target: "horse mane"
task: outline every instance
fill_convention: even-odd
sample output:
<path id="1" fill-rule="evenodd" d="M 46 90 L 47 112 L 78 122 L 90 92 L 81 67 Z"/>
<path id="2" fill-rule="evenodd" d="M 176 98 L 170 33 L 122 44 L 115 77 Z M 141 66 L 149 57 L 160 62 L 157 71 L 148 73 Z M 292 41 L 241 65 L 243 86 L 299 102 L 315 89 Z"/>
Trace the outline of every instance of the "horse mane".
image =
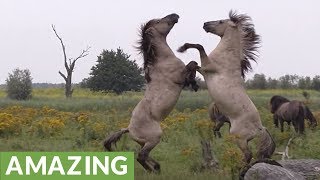
<path id="1" fill-rule="evenodd" d="M 289 102 L 291 101 L 286 98 L 278 95 L 273 96 L 270 100 L 271 109 L 271 113 L 273 113 L 284 103 Z"/>
<path id="2" fill-rule="evenodd" d="M 151 78 L 149 74 L 149 67 L 153 65 L 156 61 L 156 55 L 157 55 L 155 43 L 154 45 L 151 40 L 152 38 L 152 33 L 151 33 L 147 31 L 155 22 L 155 20 L 151 20 L 145 24 L 141 25 L 139 33 L 140 39 L 138 42 L 138 47 L 135 47 L 138 49 L 139 53 L 143 55 L 144 61 L 143 69 L 144 69 L 145 74 L 145 78 L 148 84 L 151 80 Z"/>
<path id="3" fill-rule="evenodd" d="M 229 19 L 239 27 L 241 28 L 240 30 L 242 31 L 241 36 L 242 53 L 241 64 L 241 68 L 242 72 L 241 73 L 243 78 L 245 78 L 245 74 L 249 71 L 253 69 L 252 68 L 250 61 L 254 61 L 255 63 L 258 56 L 258 49 L 260 46 L 261 41 L 261 37 L 255 32 L 254 25 L 251 21 L 252 19 L 248 15 L 244 14 L 238 14 L 234 11 L 231 10 L 229 13 Z"/>

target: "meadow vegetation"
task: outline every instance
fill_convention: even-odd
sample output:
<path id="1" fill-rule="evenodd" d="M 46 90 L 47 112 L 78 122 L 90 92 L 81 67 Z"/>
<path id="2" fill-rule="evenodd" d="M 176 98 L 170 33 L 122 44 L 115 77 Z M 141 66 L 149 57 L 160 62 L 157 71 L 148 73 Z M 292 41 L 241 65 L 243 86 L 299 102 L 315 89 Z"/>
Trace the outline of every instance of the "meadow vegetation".
<path id="1" fill-rule="evenodd" d="M 128 125 L 131 113 L 134 107 L 143 96 L 143 92 L 129 92 L 119 95 L 107 93 L 92 92 L 86 89 L 75 89 L 72 99 L 64 99 L 64 89 L 60 88 L 33 89 L 33 98 L 27 101 L 18 101 L 7 99 L 4 91 L 0 90 L 0 151 L 104 151 L 102 143 L 106 135 Z M 142 180 L 157 179 L 232 179 L 233 175 L 241 164 L 241 152 L 233 143 L 233 137 L 228 134 L 228 124 L 221 129 L 223 138 L 219 139 L 214 138 L 212 131 L 213 123 L 209 121 L 207 109 L 210 99 L 206 91 L 195 92 L 184 91 L 181 96 L 173 112 L 161 123 L 164 133 L 161 143 L 151 152 L 151 156 L 160 162 L 162 170 L 161 175 L 147 174 L 139 164 L 135 162 L 135 179 Z M 293 128 L 287 130 L 282 134 L 279 129 L 274 128 L 268 102 L 272 95 L 282 95 L 289 98 L 305 101 L 319 121 L 320 117 L 320 91 L 306 91 L 310 94 L 310 98 L 307 102 L 302 95 L 303 90 L 278 90 L 249 90 L 248 93 L 259 110 L 264 125 L 269 129 L 277 144 L 277 151 L 283 151 L 288 140 L 295 135 Z M 296 137 L 291 144 L 289 153 L 294 159 L 303 158 L 320 158 L 320 135 L 319 126 L 315 129 L 306 128 L 306 135 Z M 219 161 L 220 168 L 217 172 L 203 171 L 200 168 L 202 161 L 200 139 L 206 139 L 211 141 L 214 153 Z M 136 151 L 140 148 L 136 143 L 131 141 L 126 134 L 117 145 L 117 151 Z M 281 159 L 280 155 L 274 155 L 273 159 Z M 251 148 L 255 149 L 254 143 Z"/>

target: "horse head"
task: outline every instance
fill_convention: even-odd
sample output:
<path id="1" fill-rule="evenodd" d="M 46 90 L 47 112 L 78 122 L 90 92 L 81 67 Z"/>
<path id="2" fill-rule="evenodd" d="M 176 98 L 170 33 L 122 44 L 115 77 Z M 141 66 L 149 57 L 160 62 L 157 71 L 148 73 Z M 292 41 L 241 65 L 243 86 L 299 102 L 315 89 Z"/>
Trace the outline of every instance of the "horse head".
<path id="1" fill-rule="evenodd" d="M 229 11 L 229 19 L 225 19 L 213 21 L 205 22 L 202 28 L 207 32 L 217 35 L 221 37 L 228 36 L 232 36 L 233 33 L 237 33 L 240 38 L 241 50 L 241 74 L 243 78 L 248 71 L 252 69 L 251 65 L 250 60 L 255 61 L 258 57 L 258 49 L 260 46 L 260 35 L 256 34 L 254 26 L 251 21 L 251 19 L 248 15 L 244 14 L 238 14 L 234 11 Z"/>
<path id="2" fill-rule="evenodd" d="M 283 103 L 288 102 L 289 102 L 289 100 L 281 96 L 277 95 L 273 96 L 270 100 L 271 109 L 271 113 L 275 113 L 277 110 Z"/>
<path id="3" fill-rule="evenodd" d="M 203 26 L 203 28 L 206 32 L 210 32 L 211 33 L 219 36 L 222 37 L 228 28 L 236 28 L 236 24 L 229 19 L 225 19 L 223 20 L 213 21 L 205 22 Z"/>
<path id="4" fill-rule="evenodd" d="M 157 38 L 166 37 L 175 24 L 178 22 L 179 16 L 179 15 L 173 13 L 162 18 L 157 19 L 153 19 L 149 21 L 145 24 L 141 26 L 140 32 L 140 36 L 141 38 L 138 43 L 139 45 L 137 48 L 143 56 L 144 58 L 144 64 L 145 78 L 147 82 L 150 82 L 151 80 L 149 73 L 149 66 L 151 66 L 155 63 L 157 54 L 156 47 L 156 43 L 152 40 Z"/>
<path id="5" fill-rule="evenodd" d="M 148 38 L 148 36 L 152 36 L 154 38 L 158 37 L 167 36 L 170 31 L 173 27 L 178 21 L 179 17 L 180 16 L 174 13 L 172 14 L 171 14 L 159 19 L 153 19 L 149 21 L 144 25 L 141 28 L 141 34 L 142 38 Z"/>

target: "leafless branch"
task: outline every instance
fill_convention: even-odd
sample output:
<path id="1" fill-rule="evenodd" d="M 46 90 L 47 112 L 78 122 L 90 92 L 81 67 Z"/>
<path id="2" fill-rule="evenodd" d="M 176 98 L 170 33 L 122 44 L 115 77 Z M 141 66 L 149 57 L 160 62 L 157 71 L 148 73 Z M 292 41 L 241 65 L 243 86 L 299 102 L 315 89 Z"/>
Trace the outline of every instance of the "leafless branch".
<path id="1" fill-rule="evenodd" d="M 82 51 L 79 56 L 75 58 L 71 58 L 67 59 L 66 50 L 65 46 L 62 39 L 58 34 L 56 30 L 54 25 L 52 23 L 52 28 L 56 36 L 59 40 L 61 44 L 63 52 L 64 58 L 64 64 L 67 74 L 67 76 L 60 71 L 59 72 L 59 73 L 63 78 L 66 82 L 65 89 L 65 94 L 67 98 L 71 98 L 72 96 L 73 91 L 72 86 L 72 75 L 75 64 L 77 60 L 86 56 L 90 53 L 88 53 L 90 48 L 91 47 L 87 47 L 87 49 L 83 50 Z"/>
<path id="2" fill-rule="evenodd" d="M 294 139 L 291 137 L 288 142 L 286 146 L 285 151 L 281 152 L 276 152 L 276 154 L 282 155 L 282 158 L 280 159 L 285 160 L 287 158 L 288 159 L 292 158 L 289 156 L 289 147 L 291 143 L 291 141 Z"/>
<path id="3" fill-rule="evenodd" d="M 76 58 L 74 59 L 72 63 L 71 64 L 71 60 L 70 59 L 71 66 L 70 64 L 70 68 L 72 71 L 74 67 L 77 60 L 84 57 L 88 55 L 89 53 L 90 46 L 89 46 L 84 50 L 82 50 L 81 54 Z"/>
<path id="4" fill-rule="evenodd" d="M 64 58 L 64 63 L 65 67 L 67 70 L 68 72 L 69 68 L 69 67 L 67 63 L 67 57 L 66 53 L 65 46 L 62 39 L 58 34 L 56 30 L 54 25 L 52 23 L 52 28 L 56 36 L 59 40 L 61 44 L 63 52 Z"/>
<path id="5" fill-rule="evenodd" d="M 218 166 L 218 162 L 215 157 L 213 153 L 212 152 L 210 141 L 202 140 L 201 139 L 202 150 L 202 154 L 204 161 L 201 166 L 201 169 L 206 169 L 215 170 L 213 171 L 217 170 Z"/>
<path id="6" fill-rule="evenodd" d="M 65 81 L 67 81 L 67 77 L 60 71 L 59 70 L 59 74 L 63 77 Z"/>

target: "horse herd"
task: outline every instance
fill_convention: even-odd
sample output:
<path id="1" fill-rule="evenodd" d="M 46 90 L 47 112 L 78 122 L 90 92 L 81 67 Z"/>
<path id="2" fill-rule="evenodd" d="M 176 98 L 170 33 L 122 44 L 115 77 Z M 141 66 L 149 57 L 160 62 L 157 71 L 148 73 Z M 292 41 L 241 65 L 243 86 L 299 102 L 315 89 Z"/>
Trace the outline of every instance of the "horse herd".
<path id="1" fill-rule="evenodd" d="M 208 55 L 201 44 L 196 44 L 186 43 L 178 49 L 178 52 L 184 52 L 190 48 L 194 48 L 198 50 L 200 54 L 201 67 L 193 60 L 187 66 L 180 59 L 176 57 L 173 51 L 169 46 L 166 39 L 171 30 L 178 21 L 179 17 L 177 14 L 171 14 L 159 19 L 153 19 L 141 26 L 140 38 L 138 50 L 143 55 L 146 84 L 146 90 L 142 99 L 133 110 L 129 126 L 117 132 L 110 135 L 104 142 L 105 150 L 112 151 L 112 145 L 118 141 L 124 133 L 129 133 L 132 139 L 142 146 L 137 156 L 137 161 L 149 172 L 160 172 L 160 164 L 155 160 L 149 156 L 150 151 L 159 143 L 163 132 L 159 123 L 166 118 L 173 109 L 177 101 L 184 86 L 191 86 L 196 92 L 198 88 L 195 79 L 195 73 L 198 72 L 203 76 L 207 86 L 209 94 L 214 102 L 209 110 L 210 116 L 218 121 L 230 123 L 230 134 L 235 135 L 236 139 L 235 142 L 244 154 L 244 162 L 248 165 L 252 159 L 252 153 L 247 143 L 255 138 L 259 138 L 257 150 L 257 157 L 258 161 L 266 161 L 271 162 L 270 158 L 275 149 L 275 142 L 266 128 L 262 125 L 259 113 L 257 109 L 247 94 L 243 84 L 243 79 L 245 75 L 251 68 L 250 61 L 256 61 L 260 38 L 256 33 L 250 17 L 244 14 L 239 14 L 230 10 L 228 19 L 205 22 L 203 28 L 206 32 L 222 37 L 216 48 Z M 312 122 L 316 122 L 309 109 L 301 103 L 296 102 L 292 105 L 278 96 L 271 100 L 272 108 L 276 125 L 280 121 L 281 127 L 283 127 L 283 122 L 291 118 L 295 117 L 300 120 L 292 120 L 293 124 L 298 132 L 303 132 L 303 125 L 299 122 L 306 117 L 310 117 Z M 298 111 L 287 115 L 286 113 L 286 109 Z M 222 124 L 216 123 L 217 130 Z M 219 132 L 215 131 L 218 136 L 221 136 Z"/>
<path id="2" fill-rule="evenodd" d="M 317 126 L 317 121 L 312 113 L 308 107 L 303 102 L 295 100 L 290 101 L 286 98 L 278 95 L 274 95 L 270 100 L 271 112 L 273 115 L 273 121 L 276 128 L 280 127 L 279 126 L 279 122 L 280 120 L 281 132 L 285 131 L 284 130 L 284 122 L 287 122 L 289 128 L 292 123 L 296 132 L 300 134 L 304 134 L 305 123 L 304 122 L 305 119 L 309 120 L 310 127 L 314 127 Z M 230 121 L 228 117 L 221 113 L 215 103 L 211 103 L 209 107 L 209 114 L 210 118 L 214 123 L 213 131 L 215 136 L 221 138 L 220 128 L 225 124 L 223 123 L 229 123 L 230 127 Z"/>

